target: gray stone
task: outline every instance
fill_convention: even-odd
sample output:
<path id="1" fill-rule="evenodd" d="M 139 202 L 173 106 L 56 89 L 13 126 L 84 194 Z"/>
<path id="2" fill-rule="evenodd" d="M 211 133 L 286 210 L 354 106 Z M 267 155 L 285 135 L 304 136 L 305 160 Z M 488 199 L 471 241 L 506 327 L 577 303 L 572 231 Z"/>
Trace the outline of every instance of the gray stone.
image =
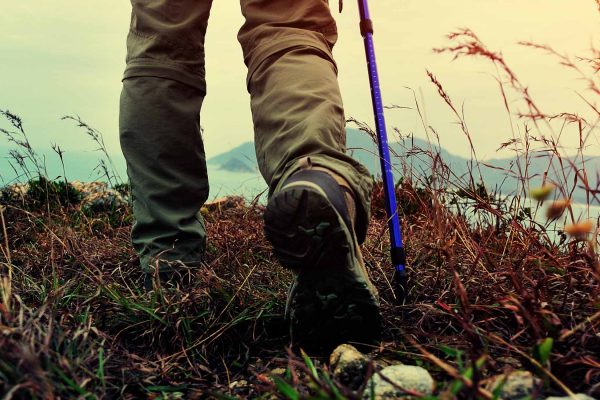
<path id="1" fill-rule="evenodd" d="M 234 381 L 229 384 L 229 389 L 235 389 L 244 388 L 248 387 L 248 382 L 245 380 L 236 380 L 238 381 Z"/>
<path id="2" fill-rule="evenodd" d="M 201 210 L 201 212 L 204 216 L 210 212 L 223 211 L 234 208 L 239 208 L 245 205 L 245 199 L 240 196 L 226 196 L 205 202 Z"/>
<path id="3" fill-rule="evenodd" d="M 347 344 L 342 344 L 333 351 L 330 357 L 329 363 L 334 377 L 341 383 L 350 388 L 355 390 L 359 388 L 364 382 L 369 363 L 370 362 L 369 358 L 357 350 L 354 346 Z"/>
<path id="4" fill-rule="evenodd" d="M 363 394 L 363 399 L 370 399 L 373 394 L 375 400 L 388 399 L 416 399 L 417 397 L 406 393 L 406 391 L 411 391 L 418 392 L 422 395 L 432 395 L 435 389 L 435 382 L 427 370 L 419 366 L 401 365 L 393 365 L 385 368 L 371 377 Z"/>
<path id="5" fill-rule="evenodd" d="M 286 374 L 287 370 L 284 368 L 279 367 L 270 371 L 270 375 L 275 376 L 283 376 Z"/>
<path id="6" fill-rule="evenodd" d="M 82 194 L 83 198 L 87 196 L 94 193 L 100 193 L 105 192 L 108 188 L 108 184 L 104 182 L 97 181 L 87 182 L 83 182 L 76 180 L 70 183 L 73 188 Z"/>
<path id="7" fill-rule="evenodd" d="M 499 369 L 505 370 L 504 369 L 503 367 L 507 366 L 513 369 L 519 369 L 523 367 L 522 363 L 517 359 L 513 357 L 496 357 L 495 362 L 501 366 Z"/>
<path id="8" fill-rule="evenodd" d="M 2 190 L 9 200 L 14 200 L 23 201 L 28 192 L 29 192 L 30 186 L 27 182 L 23 184 L 16 184 L 10 185 L 6 187 Z"/>
<path id="9" fill-rule="evenodd" d="M 585 394 L 579 393 L 572 396 L 558 397 L 554 397 L 556 396 L 546 398 L 546 400 L 595 400 L 595 399 Z"/>
<path id="10" fill-rule="evenodd" d="M 124 206 L 128 203 L 119 192 L 113 189 L 106 189 L 103 191 L 91 192 L 84 197 L 81 203 L 82 209 L 89 212 L 113 211 Z"/>
<path id="11" fill-rule="evenodd" d="M 490 379 L 485 386 L 488 391 L 493 392 L 502 384 L 501 392 L 499 394 L 499 398 L 503 400 L 517 400 L 534 394 L 534 388 L 540 385 L 541 381 L 528 371 L 520 371 L 516 370 L 509 373 L 495 376 Z"/>

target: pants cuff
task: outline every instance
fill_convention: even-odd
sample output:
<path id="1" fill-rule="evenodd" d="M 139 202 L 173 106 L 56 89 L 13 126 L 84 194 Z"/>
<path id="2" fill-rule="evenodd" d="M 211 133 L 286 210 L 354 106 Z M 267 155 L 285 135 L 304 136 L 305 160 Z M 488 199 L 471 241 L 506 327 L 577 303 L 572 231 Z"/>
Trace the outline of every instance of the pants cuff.
<path id="1" fill-rule="evenodd" d="M 170 79 L 193 87 L 199 89 L 204 96 L 206 93 L 206 83 L 204 74 L 198 74 L 192 73 L 178 65 L 159 61 L 151 59 L 136 59 L 128 62 L 125 71 L 123 79 L 138 77 L 152 77 Z"/>

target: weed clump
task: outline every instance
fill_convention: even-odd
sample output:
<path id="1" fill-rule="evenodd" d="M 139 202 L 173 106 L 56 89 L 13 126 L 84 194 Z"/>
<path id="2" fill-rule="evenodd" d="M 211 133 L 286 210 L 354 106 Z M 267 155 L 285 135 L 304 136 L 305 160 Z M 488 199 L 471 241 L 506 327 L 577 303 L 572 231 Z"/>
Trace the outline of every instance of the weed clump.
<path id="1" fill-rule="evenodd" d="M 37 210 L 44 208 L 55 210 L 62 207 L 79 204 L 83 198 L 82 193 L 75 189 L 70 183 L 62 181 L 51 181 L 44 177 L 39 177 L 30 181 L 25 184 L 19 184 L 6 187 L 1 190 L 2 199 L 4 203 L 19 204 L 26 209 L 31 210 Z"/>

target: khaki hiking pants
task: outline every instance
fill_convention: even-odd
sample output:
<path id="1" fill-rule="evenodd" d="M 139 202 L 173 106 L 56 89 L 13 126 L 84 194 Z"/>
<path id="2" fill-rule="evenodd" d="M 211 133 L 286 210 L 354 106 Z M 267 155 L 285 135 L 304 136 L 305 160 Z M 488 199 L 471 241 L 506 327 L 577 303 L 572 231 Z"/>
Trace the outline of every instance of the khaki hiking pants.
<path id="1" fill-rule="evenodd" d="M 127 60 L 120 105 L 120 139 L 132 187 L 134 222 L 132 240 L 144 271 L 154 270 L 154 266 L 167 269 L 173 260 L 195 265 L 202 260 L 206 237 L 204 224 L 199 209 L 208 198 L 209 188 L 204 149 L 199 127 L 199 114 L 206 91 L 204 59 L 204 41 L 212 0 L 132 0 L 131 28 L 127 40 Z M 347 180 L 355 194 L 357 207 L 357 234 L 361 242 L 364 238 L 368 221 L 372 179 L 366 168 L 345 154 L 345 120 L 332 50 L 337 38 L 336 25 L 326 0 L 240 0 L 245 22 L 238 35 L 248 69 L 247 88 L 250 94 L 258 165 L 272 195 L 287 177 L 308 164 L 328 168 Z"/>

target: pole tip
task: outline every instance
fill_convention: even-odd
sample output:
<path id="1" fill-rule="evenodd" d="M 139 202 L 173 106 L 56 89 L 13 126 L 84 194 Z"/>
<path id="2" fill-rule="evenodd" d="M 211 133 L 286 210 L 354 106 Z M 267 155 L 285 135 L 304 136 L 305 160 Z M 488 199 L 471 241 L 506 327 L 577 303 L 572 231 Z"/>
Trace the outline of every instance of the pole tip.
<path id="1" fill-rule="evenodd" d="M 393 283 L 394 281 L 394 289 L 397 303 L 402 305 L 405 304 L 408 298 L 408 275 L 405 269 L 400 271 L 396 270 L 394 276 Z"/>

